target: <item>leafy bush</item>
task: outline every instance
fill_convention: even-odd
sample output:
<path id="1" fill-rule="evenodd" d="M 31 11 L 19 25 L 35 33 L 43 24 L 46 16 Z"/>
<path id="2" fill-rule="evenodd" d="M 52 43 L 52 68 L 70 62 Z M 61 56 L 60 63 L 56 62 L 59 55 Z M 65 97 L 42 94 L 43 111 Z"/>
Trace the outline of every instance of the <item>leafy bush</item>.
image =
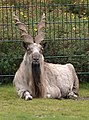
<path id="1" fill-rule="evenodd" d="M 40 18 L 43 11 L 46 13 L 46 30 L 45 28 L 46 35 L 45 40 L 42 42 L 46 42 L 46 46 L 44 50 L 45 61 L 50 62 L 56 63 L 60 63 L 64 64 L 69 62 L 73 64 L 75 67 L 77 72 L 88 72 L 89 70 L 89 42 L 88 37 L 89 39 L 88 26 L 88 15 L 89 11 L 87 7 L 83 6 L 83 4 L 81 4 L 82 0 L 73 1 L 69 0 L 68 1 L 64 0 L 55 0 L 47 1 L 44 5 L 44 1 L 42 0 L 41 1 L 41 4 L 39 4 L 40 1 L 31 1 L 36 3 L 30 7 L 26 7 L 26 5 L 30 5 L 32 4 L 27 2 L 28 0 L 24 3 L 20 1 L 16 1 L 15 3 L 10 3 L 9 0 L 6 2 L 2 4 L 5 5 L 12 6 L 9 8 L 1 8 L 0 11 L 1 16 L 0 21 L 1 26 L 0 27 L 0 40 L 2 40 L 0 43 L 0 74 L 5 74 L 14 75 L 19 66 L 22 59 L 23 55 L 25 52 L 22 46 L 22 42 L 19 41 L 21 41 L 20 34 L 13 20 L 12 13 L 12 8 L 14 4 L 14 6 L 13 10 L 19 16 L 21 21 L 25 23 L 28 31 L 33 37 L 38 33 L 34 30 L 37 28 L 37 22 L 40 21 Z M 83 3 L 87 4 L 87 0 L 83 0 Z M 83 77 L 80 76 L 81 81 L 83 81 L 84 77 L 82 76 Z M 22 3 L 24 5 L 25 3 L 25 7 L 21 7 Z M 86 80 L 87 82 L 88 78 L 86 75 Z M 7 81 L 8 77 L 4 79 Z"/>

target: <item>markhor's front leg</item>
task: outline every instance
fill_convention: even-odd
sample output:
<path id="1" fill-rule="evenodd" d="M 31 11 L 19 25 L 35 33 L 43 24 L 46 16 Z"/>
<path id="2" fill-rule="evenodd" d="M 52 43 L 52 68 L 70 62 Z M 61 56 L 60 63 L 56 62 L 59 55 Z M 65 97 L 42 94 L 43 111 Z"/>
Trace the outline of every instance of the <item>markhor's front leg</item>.
<path id="1" fill-rule="evenodd" d="M 24 73 L 20 75 L 18 71 L 17 72 L 15 75 L 13 83 L 15 85 L 16 89 L 17 92 L 19 97 L 25 100 L 32 100 L 32 94 L 31 96 L 32 93 L 29 89 L 29 87 L 27 83 L 27 80 L 25 76 L 26 76 Z M 24 78 L 24 79 L 23 80 L 23 78 Z"/>
<path id="2" fill-rule="evenodd" d="M 20 84 L 20 85 L 16 83 L 15 85 L 16 89 L 17 92 L 19 97 L 25 100 L 32 100 L 33 97 L 32 96 L 27 86 L 25 84 L 25 86 Z"/>
<path id="3" fill-rule="evenodd" d="M 26 100 L 32 100 L 32 96 L 30 95 L 29 91 L 24 91 L 23 94 L 22 98 Z"/>

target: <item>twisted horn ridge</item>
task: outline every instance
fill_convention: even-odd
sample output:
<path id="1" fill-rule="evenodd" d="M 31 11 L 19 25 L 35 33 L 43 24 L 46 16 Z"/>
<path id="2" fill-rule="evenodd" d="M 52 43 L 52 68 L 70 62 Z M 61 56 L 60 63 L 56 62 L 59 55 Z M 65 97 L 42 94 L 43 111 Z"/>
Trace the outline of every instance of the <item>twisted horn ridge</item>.
<path id="1" fill-rule="evenodd" d="M 44 29 L 45 25 L 45 20 L 44 22 L 45 18 L 45 13 L 43 13 L 41 20 L 38 24 L 37 26 L 38 34 L 35 38 L 35 42 L 38 43 L 42 43 L 40 42 L 44 40 L 45 34 L 42 30 L 43 27 Z"/>
<path id="2" fill-rule="evenodd" d="M 28 33 L 24 24 L 20 22 L 19 17 L 18 19 L 18 15 L 17 17 L 14 13 L 13 16 L 13 17 L 16 23 L 16 24 L 18 27 L 21 33 L 21 37 L 23 38 L 24 42 L 29 43 L 33 43 L 33 39 Z"/>

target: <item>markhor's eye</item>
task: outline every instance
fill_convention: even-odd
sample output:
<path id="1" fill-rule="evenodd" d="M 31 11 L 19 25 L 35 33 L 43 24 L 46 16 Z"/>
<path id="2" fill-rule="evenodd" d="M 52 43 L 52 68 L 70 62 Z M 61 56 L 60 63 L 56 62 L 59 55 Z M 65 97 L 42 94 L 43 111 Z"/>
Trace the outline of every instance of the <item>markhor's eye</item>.
<path id="1" fill-rule="evenodd" d="M 43 52 L 43 46 L 40 50 L 40 52 Z"/>
<path id="2" fill-rule="evenodd" d="M 28 54 L 31 54 L 31 51 L 27 51 Z"/>
<path id="3" fill-rule="evenodd" d="M 27 49 L 27 53 L 30 54 L 31 54 L 31 50 L 29 49 Z"/>

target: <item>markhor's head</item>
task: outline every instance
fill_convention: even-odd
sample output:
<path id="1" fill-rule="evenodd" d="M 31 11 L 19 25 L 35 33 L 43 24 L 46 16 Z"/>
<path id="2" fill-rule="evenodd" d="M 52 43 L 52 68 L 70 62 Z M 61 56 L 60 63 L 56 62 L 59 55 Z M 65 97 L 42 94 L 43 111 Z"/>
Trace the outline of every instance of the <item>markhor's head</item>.
<path id="1" fill-rule="evenodd" d="M 41 60 L 44 60 L 44 58 L 42 54 L 43 47 L 42 47 L 40 43 L 44 40 L 44 32 L 42 30 L 43 27 L 45 27 L 45 21 L 44 23 L 45 16 L 44 12 L 41 19 L 41 20 L 37 25 L 37 33 L 38 33 L 34 39 L 33 38 L 31 35 L 29 35 L 24 24 L 20 22 L 19 18 L 15 15 L 13 15 L 16 22 L 16 24 L 18 27 L 21 33 L 21 37 L 23 38 L 23 44 L 26 50 L 29 61 L 33 63 L 34 64 L 39 64 Z"/>
<path id="2" fill-rule="evenodd" d="M 33 64 L 40 64 L 41 61 L 44 61 L 44 58 L 42 54 L 43 48 L 40 44 L 34 43 L 27 45 L 25 44 L 27 43 L 23 43 L 24 47 L 26 48 L 27 54 L 28 57 L 30 62 L 32 61 Z"/>

